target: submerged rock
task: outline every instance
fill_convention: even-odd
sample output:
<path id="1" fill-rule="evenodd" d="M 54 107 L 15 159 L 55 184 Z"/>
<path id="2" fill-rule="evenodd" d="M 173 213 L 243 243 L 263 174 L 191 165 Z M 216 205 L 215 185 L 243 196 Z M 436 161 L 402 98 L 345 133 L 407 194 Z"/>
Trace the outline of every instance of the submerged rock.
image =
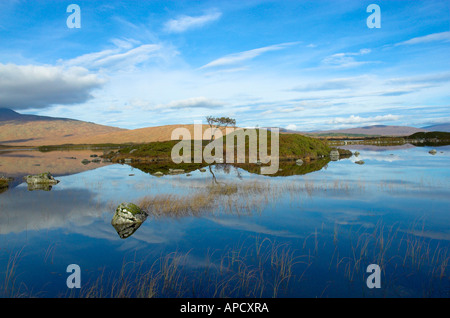
<path id="1" fill-rule="evenodd" d="M 35 184 L 54 185 L 60 182 L 54 178 L 49 171 L 44 173 L 35 175 L 29 175 L 25 177 L 24 176 L 25 181 L 29 184 Z"/>
<path id="2" fill-rule="evenodd" d="M 184 174 L 185 172 L 185 170 L 183 169 L 169 169 L 169 174 Z"/>
<path id="3" fill-rule="evenodd" d="M 0 190 L 4 189 L 2 190 L 4 190 L 8 189 L 9 185 L 9 182 L 13 180 L 13 178 L 3 177 L 5 176 L 0 176 Z M 4 191 L 0 191 L 2 192 Z"/>
<path id="4" fill-rule="evenodd" d="M 438 152 L 434 149 L 433 149 L 428 152 L 433 155 L 434 155 Z"/>
<path id="5" fill-rule="evenodd" d="M 334 150 L 331 150 L 330 154 L 330 158 L 332 161 L 336 161 L 339 160 L 339 151 L 336 149 L 332 149 Z"/>
<path id="6" fill-rule="evenodd" d="M 84 159 L 80 162 L 85 165 L 86 165 L 90 163 L 90 161 L 86 159 Z"/>
<path id="7" fill-rule="evenodd" d="M 147 213 L 140 208 L 136 205 L 132 203 L 122 203 L 117 207 L 111 222 L 112 225 L 121 225 L 126 224 L 141 223 L 145 221 L 147 217 Z"/>
<path id="8" fill-rule="evenodd" d="M 125 239 L 132 235 L 141 225 L 143 223 L 131 223 L 127 224 L 112 224 L 113 228 L 114 227 L 118 234 L 120 238 Z"/>
<path id="9" fill-rule="evenodd" d="M 200 172 L 206 172 L 206 169 L 204 168 L 199 169 Z"/>
<path id="10" fill-rule="evenodd" d="M 50 191 L 52 190 L 52 186 L 51 184 L 39 183 L 28 183 L 27 186 L 28 191 Z"/>
<path id="11" fill-rule="evenodd" d="M 363 165 L 365 162 L 362 160 L 358 160 L 360 161 L 356 161 L 355 163 L 361 165 Z"/>
<path id="12" fill-rule="evenodd" d="M 162 172 L 158 171 L 153 174 L 153 175 L 157 177 L 160 177 L 164 175 Z"/>
<path id="13" fill-rule="evenodd" d="M 303 160 L 299 159 L 297 160 L 296 161 L 296 165 L 300 166 L 303 165 Z"/>
<path id="14" fill-rule="evenodd" d="M 354 152 L 355 157 L 357 157 L 361 154 L 357 151 Z"/>

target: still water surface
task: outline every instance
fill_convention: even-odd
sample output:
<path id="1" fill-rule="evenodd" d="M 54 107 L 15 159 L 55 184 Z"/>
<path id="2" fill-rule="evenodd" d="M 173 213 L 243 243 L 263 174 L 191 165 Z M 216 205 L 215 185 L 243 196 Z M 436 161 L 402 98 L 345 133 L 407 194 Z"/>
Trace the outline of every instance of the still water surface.
<path id="1" fill-rule="evenodd" d="M 0 153 L 0 174 L 16 177 L 9 189 L 0 194 L 0 297 L 62 297 L 95 296 L 99 297 L 138 296 L 137 290 L 147 290 L 146 296 L 171 297 L 440 297 L 450 297 L 449 249 L 450 240 L 450 146 L 439 147 L 436 155 L 430 155 L 426 147 L 353 147 L 360 152 L 359 156 L 330 162 L 320 170 L 302 175 L 272 177 L 250 173 L 241 168 L 217 166 L 212 168 L 218 184 L 214 182 L 210 172 L 192 171 L 191 176 L 179 175 L 156 177 L 128 165 L 112 164 L 81 164 L 79 151 L 45 155 L 33 152 Z M 238 186 L 238 192 L 217 193 L 218 204 L 200 213 L 187 213 L 149 216 L 133 235 L 123 240 L 110 223 L 116 207 L 120 202 L 138 202 L 147 197 L 157 198 L 171 194 L 174 198 L 198 196 L 220 185 Z M 21 176 L 39 171 L 51 171 L 60 182 L 49 191 L 29 191 Z M 71 263 L 81 267 L 81 289 L 76 291 L 66 288 L 67 267 Z M 381 289 L 369 289 L 365 283 L 369 275 L 365 270 L 369 264 L 381 265 Z M 363 165 L 354 164 L 359 160 L 365 161 Z M 144 289 L 139 282 L 148 284 Z M 119 288 L 127 291 L 120 295 Z"/>

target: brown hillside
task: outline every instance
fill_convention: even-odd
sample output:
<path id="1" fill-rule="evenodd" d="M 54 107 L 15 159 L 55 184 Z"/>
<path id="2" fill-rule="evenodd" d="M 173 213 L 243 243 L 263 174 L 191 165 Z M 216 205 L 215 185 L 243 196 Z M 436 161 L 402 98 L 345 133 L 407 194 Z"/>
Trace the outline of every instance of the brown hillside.
<path id="1" fill-rule="evenodd" d="M 88 144 L 111 143 L 117 144 L 130 143 L 146 143 L 150 142 L 171 140 L 172 132 L 177 128 L 185 128 L 189 130 L 192 139 L 194 139 L 194 125 L 171 125 L 152 127 L 143 128 L 131 130 L 127 130 L 92 136 L 89 136 L 77 138 L 69 138 L 71 144 Z M 207 125 L 202 125 L 203 133 L 210 127 Z M 207 139 L 210 139 L 210 134 L 203 136 Z"/>
<path id="2" fill-rule="evenodd" d="M 44 120 L 40 121 L 29 121 L 25 122 L 17 121 L 4 121 L 0 123 L 0 144 L 5 145 L 24 146 L 36 146 L 52 144 L 62 144 L 69 143 L 72 139 L 92 137 L 109 133 L 123 131 L 127 131 L 116 127 L 105 126 L 87 122 L 72 120 Z"/>
<path id="3" fill-rule="evenodd" d="M 132 143 L 144 143 L 156 141 L 164 141 L 171 140 L 172 131 L 177 128 L 185 128 L 189 130 L 192 138 L 194 138 L 194 125 L 171 125 L 128 130 L 79 121 L 44 121 L 19 123 L 17 122 L 5 122 L 0 125 L 0 144 L 4 145 L 23 146 L 59 145 L 66 144 L 100 144 L 111 143 L 115 144 Z M 203 125 L 203 133 L 209 126 Z M 205 135 L 205 139 L 209 139 L 209 135 Z"/>

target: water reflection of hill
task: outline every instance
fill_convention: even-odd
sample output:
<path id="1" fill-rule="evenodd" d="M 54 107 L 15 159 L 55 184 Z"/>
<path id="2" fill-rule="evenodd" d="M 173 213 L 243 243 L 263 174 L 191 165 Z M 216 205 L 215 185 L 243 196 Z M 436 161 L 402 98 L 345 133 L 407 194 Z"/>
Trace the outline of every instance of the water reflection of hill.
<path id="1" fill-rule="evenodd" d="M 267 176 L 279 177 L 283 176 L 302 175 L 321 170 L 323 168 L 327 166 L 331 159 L 327 158 L 325 159 L 313 160 L 309 162 L 305 162 L 301 165 L 297 165 L 294 161 L 283 161 L 279 163 L 279 169 L 277 173 Z M 253 174 L 261 174 L 260 171 L 261 166 L 254 164 L 235 164 L 233 165 L 249 172 Z"/>
<path id="2" fill-rule="evenodd" d="M 30 150 L 22 150 L 20 151 L 4 151 L 0 152 L 0 174 L 15 179 L 9 184 L 13 186 L 23 182 L 23 177 L 30 174 L 37 174 L 45 172 L 50 172 L 53 176 L 69 175 L 74 174 L 104 166 L 108 164 L 100 162 L 96 163 L 92 162 L 86 165 L 81 163 L 82 159 L 92 160 L 91 155 L 95 154 L 99 155 L 103 152 L 95 152 L 90 150 L 70 151 L 62 151 L 42 152 Z"/>
<path id="3" fill-rule="evenodd" d="M 305 162 L 301 165 L 297 165 L 294 161 L 283 161 L 279 163 L 279 170 L 277 173 L 267 176 L 283 176 L 302 175 L 316 171 L 318 171 L 327 166 L 330 161 L 329 157 L 324 159 L 314 160 L 309 162 Z M 201 168 L 205 168 L 205 164 L 176 164 L 166 161 L 168 162 L 142 163 L 133 163 L 131 166 L 146 173 L 153 174 L 157 172 L 161 172 L 164 174 L 169 174 L 169 169 L 183 169 L 187 173 L 197 170 Z M 260 174 L 261 166 L 256 164 L 244 163 L 240 164 L 218 164 L 214 166 L 217 168 L 223 167 L 226 171 L 226 167 L 231 167 L 231 166 L 242 169 L 253 174 Z"/>
<path id="4" fill-rule="evenodd" d="M 157 172 L 161 172 L 164 174 L 168 174 L 170 169 L 183 169 L 187 173 L 197 170 L 201 168 L 205 167 L 205 164 L 194 163 L 188 164 L 190 163 L 184 163 L 176 164 L 170 161 L 161 161 L 163 162 L 145 163 L 135 163 L 129 164 L 134 168 L 138 169 L 146 173 L 153 174 Z"/>

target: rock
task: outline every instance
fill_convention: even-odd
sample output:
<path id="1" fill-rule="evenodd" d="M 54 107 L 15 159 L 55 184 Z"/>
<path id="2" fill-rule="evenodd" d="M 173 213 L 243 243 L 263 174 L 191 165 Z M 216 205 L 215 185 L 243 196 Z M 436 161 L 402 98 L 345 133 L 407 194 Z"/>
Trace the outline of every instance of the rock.
<path id="1" fill-rule="evenodd" d="M 9 178 L 4 176 L 0 176 L 0 188 L 7 188 L 9 185 L 9 181 L 10 183 L 13 179 L 14 178 Z"/>
<path id="2" fill-rule="evenodd" d="M 155 172 L 153 175 L 157 177 L 160 177 L 164 175 L 162 172 L 158 171 L 159 172 Z"/>
<path id="3" fill-rule="evenodd" d="M 108 158 L 105 158 L 101 161 L 104 163 L 108 163 L 112 162 L 112 160 Z"/>
<path id="4" fill-rule="evenodd" d="M 206 169 L 204 168 L 199 169 L 200 172 L 206 172 Z"/>
<path id="5" fill-rule="evenodd" d="M 100 163 L 101 161 L 101 159 L 100 158 L 96 158 L 91 161 L 94 163 Z"/>
<path id="6" fill-rule="evenodd" d="M 44 191 L 51 191 L 52 189 L 52 185 L 50 184 L 43 184 L 45 183 L 38 184 L 28 183 L 27 186 L 28 191 L 39 191 L 37 190 Z"/>
<path id="7" fill-rule="evenodd" d="M 25 177 L 24 176 L 25 181 L 29 184 L 37 184 L 54 185 L 60 182 L 58 181 L 60 180 L 55 180 L 53 176 L 49 173 L 51 172 L 45 172 L 45 173 L 34 175 L 29 175 Z"/>
<path id="8" fill-rule="evenodd" d="M 192 175 L 189 173 L 185 175 L 188 177 L 190 177 Z"/>
<path id="9" fill-rule="evenodd" d="M 331 150 L 330 154 L 330 158 L 332 161 L 336 161 L 339 160 L 339 151 L 336 149 L 332 149 L 334 150 Z"/>
<path id="10" fill-rule="evenodd" d="M 433 155 L 434 155 L 438 152 L 434 149 L 433 149 L 428 152 Z"/>
<path id="11" fill-rule="evenodd" d="M 91 154 L 93 155 L 90 155 L 90 157 L 95 158 L 99 156 L 95 154 Z"/>
<path id="12" fill-rule="evenodd" d="M 299 159 L 296 160 L 296 165 L 300 166 L 303 165 L 303 160 Z"/>
<path id="13" fill-rule="evenodd" d="M 183 169 L 169 169 L 169 174 L 181 174 L 185 173 L 185 170 Z"/>
<path id="14" fill-rule="evenodd" d="M 80 162 L 85 165 L 86 165 L 90 163 L 90 161 L 86 159 L 84 159 Z"/>
<path id="15" fill-rule="evenodd" d="M 356 161 L 355 163 L 361 165 L 363 165 L 365 162 L 362 160 L 358 160 L 360 161 Z"/>
<path id="16" fill-rule="evenodd" d="M 136 205 L 132 203 L 121 203 L 116 209 L 115 213 L 112 219 L 111 223 L 113 226 L 126 224 L 143 223 L 146 219 L 148 214 Z"/>
<path id="17" fill-rule="evenodd" d="M 133 161 L 133 159 L 129 158 L 125 158 L 124 161 L 124 163 L 132 163 Z"/>
<path id="18" fill-rule="evenodd" d="M 138 223 L 120 224 L 112 224 L 115 229 L 117 232 L 120 238 L 125 239 L 129 237 L 141 226 L 142 222 Z"/>
<path id="19" fill-rule="evenodd" d="M 357 157 L 361 154 L 357 151 L 354 152 L 355 157 Z"/>

